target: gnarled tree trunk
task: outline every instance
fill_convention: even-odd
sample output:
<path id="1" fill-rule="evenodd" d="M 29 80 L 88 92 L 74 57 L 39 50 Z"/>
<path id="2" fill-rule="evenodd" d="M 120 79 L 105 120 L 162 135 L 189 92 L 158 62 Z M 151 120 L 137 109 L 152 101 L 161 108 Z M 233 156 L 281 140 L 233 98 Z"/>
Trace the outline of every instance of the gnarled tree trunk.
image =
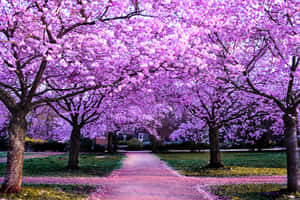
<path id="1" fill-rule="evenodd" d="M 9 135 L 9 147 L 7 157 L 7 162 L 5 178 L 1 190 L 2 193 L 17 193 L 21 191 L 22 178 L 22 174 L 24 158 L 24 152 L 25 148 L 24 146 L 25 142 L 25 138 L 27 126 L 26 118 L 25 117 L 27 113 L 23 111 L 18 111 L 13 113 L 9 125 L 8 129 Z"/>
<path id="2" fill-rule="evenodd" d="M 209 167 L 214 168 L 218 168 L 223 167 L 223 165 L 221 161 L 220 149 L 219 144 L 219 133 L 217 128 L 212 126 L 210 126 L 209 129 L 209 133 L 210 151 L 210 162 L 208 166 Z"/>
<path id="3" fill-rule="evenodd" d="M 73 127 L 70 140 L 70 147 L 69 154 L 68 169 L 78 169 L 79 167 L 79 160 L 80 142 L 81 128 L 78 126 L 73 126 Z"/>
<path id="4" fill-rule="evenodd" d="M 294 192 L 298 191 L 298 180 L 297 182 L 298 174 L 298 167 L 299 157 L 297 149 L 298 145 L 297 136 L 297 128 L 298 124 L 297 113 L 295 110 L 292 114 L 285 114 L 283 118 L 285 129 L 286 142 L 287 150 L 287 188 L 289 192 Z"/>

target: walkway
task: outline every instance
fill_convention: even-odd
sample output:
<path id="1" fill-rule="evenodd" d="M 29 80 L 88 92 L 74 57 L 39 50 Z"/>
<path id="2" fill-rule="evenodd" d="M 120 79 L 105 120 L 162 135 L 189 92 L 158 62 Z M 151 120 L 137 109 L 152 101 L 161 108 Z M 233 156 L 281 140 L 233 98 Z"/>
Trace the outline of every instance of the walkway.
<path id="1" fill-rule="evenodd" d="M 196 187 L 186 179 L 179 176 L 176 172 L 172 170 L 163 162 L 158 158 L 152 154 L 148 153 L 128 153 L 122 169 L 114 172 L 110 177 L 110 182 L 103 187 L 107 190 L 102 198 L 104 200 L 176 200 L 183 200 L 187 199 L 192 200 L 197 200 L 201 199 L 205 200 L 210 198 L 206 198 L 207 194 L 204 192 L 200 192 L 204 194 L 199 194 Z M 101 198 L 93 197 L 93 194 L 90 199 L 95 200 Z"/>
<path id="2" fill-rule="evenodd" d="M 170 168 L 158 158 L 152 154 L 148 153 L 127 153 L 127 157 L 124 162 L 123 168 L 115 172 L 103 182 L 104 186 L 102 189 L 102 194 L 95 193 L 91 195 L 90 200 L 99 200 L 97 199 L 107 200 L 183 200 L 187 199 L 192 200 L 207 200 L 214 199 L 214 196 L 205 191 L 205 187 L 210 185 L 227 184 L 256 183 L 286 183 L 286 176 L 260 177 L 262 176 L 254 177 L 238 177 L 222 178 L 200 177 L 187 177 L 179 175 L 178 173 Z"/>

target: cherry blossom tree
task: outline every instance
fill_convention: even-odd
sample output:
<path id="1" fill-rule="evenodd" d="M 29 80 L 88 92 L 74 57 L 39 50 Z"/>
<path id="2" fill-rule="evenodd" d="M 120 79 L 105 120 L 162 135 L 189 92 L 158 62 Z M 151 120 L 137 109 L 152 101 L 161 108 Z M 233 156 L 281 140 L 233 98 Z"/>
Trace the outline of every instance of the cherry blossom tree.
<path id="1" fill-rule="evenodd" d="M 251 104 L 241 100 L 240 97 L 242 94 L 224 88 L 212 86 L 201 87 L 202 84 L 198 83 L 194 89 L 195 95 L 191 104 L 187 105 L 187 109 L 191 112 L 193 116 L 197 117 L 203 123 L 200 125 L 201 129 L 208 128 L 209 136 L 210 154 L 210 158 L 209 167 L 216 168 L 222 167 L 223 165 L 221 161 L 220 149 L 219 134 L 220 129 L 227 125 L 229 125 L 239 119 L 244 117 L 250 109 Z"/>
<path id="2" fill-rule="evenodd" d="M 80 94 L 75 97 L 71 98 L 65 98 L 61 101 L 54 103 L 47 103 L 63 121 L 64 120 L 69 123 L 72 127 L 72 131 L 70 135 L 70 143 L 68 167 L 70 169 L 79 169 L 79 155 L 80 145 L 81 129 L 83 129 L 85 125 L 95 122 L 100 117 L 100 113 L 97 112 L 105 96 L 105 94 L 97 90 L 96 91 L 92 91 L 85 93 Z"/>
<path id="3" fill-rule="evenodd" d="M 140 14 L 136 1 L 123 1 L 119 3 L 115 3 L 111 1 L 96 1 L 90 2 L 78 0 L 70 1 L 6 1 L 2 0 L 0 8 L 1 17 L 0 24 L 0 41 L 1 55 L 0 62 L 1 66 L 0 99 L 9 111 L 11 116 L 9 127 L 9 148 L 5 179 L 2 188 L 2 192 L 7 193 L 19 192 L 21 188 L 22 176 L 22 169 L 24 157 L 24 143 L 27 126 L 26 116 L 34 106 L 47 102 L 55 101 L 73 96 L 82 92 L 99 87 L 98 81 L 86 81 L 86 85 L 77 88 L 75 83 L 93 77 L 96 67 L 88 69 L 87 67 L 92 65 L 81 57 L 77 58 L 77 48 L 85 49 L 87 52 L 92 51 L 93 35 L 87 33 L 100 32 L 94 28 L 101 28 L 101 24 L 114 20 L 127 19 Z M 71 81 L 74 87 L 66 88 L 61 84 L 54 88 L 46 86 L 48 81 L 66 82 Z M 52 90 L 64 90 L 68 93 L 58 98 L 53 95 Z"/>
<path id="4" fill-rule="evenodd" d="M 271 100 L 276 107 L 281 110 L 281 117 L 276 120 L 283 122 L 284 126 L 287 148 L 288 191 L 295 192 L 298 190 L 298 160 L 297 141 L 298 113 L 300 101 L 299 88 L 299 61 L 300 63 L 299 50 L 299 2 L 293 0 L 283 1 L 233 1 L 232 0 L 215 2 L 214 6 L 219 15 L 214 17 L 216 22 L 211 26 L 209 35 L 212 44 L 217 45 L 220 50 L 215 49 L 215 54 L 217 57 L 217 64 L 223 67 L 228 76 L 223 79 L 241 91 L 256 95 L 262 99 Z M 215 15 L 211 12 L 211 16 Z"/>

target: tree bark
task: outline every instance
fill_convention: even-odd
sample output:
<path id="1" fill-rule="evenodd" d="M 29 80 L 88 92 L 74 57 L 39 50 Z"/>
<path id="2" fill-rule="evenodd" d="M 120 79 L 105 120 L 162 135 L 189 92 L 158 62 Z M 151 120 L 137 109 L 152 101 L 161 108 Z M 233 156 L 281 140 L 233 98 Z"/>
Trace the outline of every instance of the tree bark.
<path id="1" fill-rule="evenodd" d="M 10 121 L 8 129 L 9 137 L 9 147 L 7 155 L 7 161 L 5 177 L 1 190 L 2 193 L 17 193 L 21 191 L 22 178 L 22 174 L 24 158 L 24 154 L 25 146 L 24 148 L 27 125 L 27 122 L 25 117 L 27 113 L 24 111 L 16 111 L 18 112 L 12 113 L 12 117 Z"/>
<path id="2" fill-rule="evenodd" d="M 209 127 L 209 133 L 210 151 L 210 162 L 208 166 L 208 167 L 215 168 L 219 168 L 224 166 L 221 161 L 220 149 L 219 144 L 219 133 L 217 128 L 213 127 Z"/>
<path id="3" fill-rule="evenodd" d="M 290 192 L 297 192 L 298 190 L 298 179 L 297 181 L 298 176 L 299 154 L 297 150 L 298 145 L 297 136 L 297 128 L 298 124 L 297 113 L 295 110 L 292 114 L 285 114 L 283 117 L 285 132 L 286 139 L 287 155 L 287 190 Z"/>
<path id="4" fill-rule="evenodd" d="M 117 137 L 116 133 L 113 133 L 112 139 L 113 141 L 113 153 L 116 153 L 117 151 L 117 146 L 118 148 L 117 141 Z"/>
<path id="5" fill-rule="evenodd" d="M 108 138 L 108 153 L 113 153 L 113 133 L 111 132 L 109 132 L 107 136 Z"/>
<path id="6" fill-rule="evenodd" d="M 73 126 L 73 127 L 70 140 L 69 160 L 67 168 L 70 169 L 79 169 L 79 158 L 80 144 L 80 140 L 81 130 L 79 126 Z"/>

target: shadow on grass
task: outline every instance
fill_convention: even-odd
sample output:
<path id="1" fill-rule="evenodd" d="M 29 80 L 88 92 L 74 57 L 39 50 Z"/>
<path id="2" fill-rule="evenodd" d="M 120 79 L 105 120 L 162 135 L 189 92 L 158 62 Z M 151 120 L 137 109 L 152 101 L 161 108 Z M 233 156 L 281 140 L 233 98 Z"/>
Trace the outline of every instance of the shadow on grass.
<path id="1" fill-rule="evenodd" d="M 82 177 L 101 176 L 105 176 L 109 175 L 112 171 L 121 167 L 121 160 L 125 155 L 119 154 L 114 155 L 110 154 L 102 154 L 100 157 L 100 154 L 80 154 L 79 163 L 80 169 L 71 170 L 66 168 L 68 161 L 68 154 L 64 154 L 62 155 L 45 157 L 41 158 L 26 159 L 24 162 L 23 172 L 24 176 L 45 176 L 68 177 Z M 5 168 L 6 163 L 0 163 L 0 176 L 4 176 Z"/>

